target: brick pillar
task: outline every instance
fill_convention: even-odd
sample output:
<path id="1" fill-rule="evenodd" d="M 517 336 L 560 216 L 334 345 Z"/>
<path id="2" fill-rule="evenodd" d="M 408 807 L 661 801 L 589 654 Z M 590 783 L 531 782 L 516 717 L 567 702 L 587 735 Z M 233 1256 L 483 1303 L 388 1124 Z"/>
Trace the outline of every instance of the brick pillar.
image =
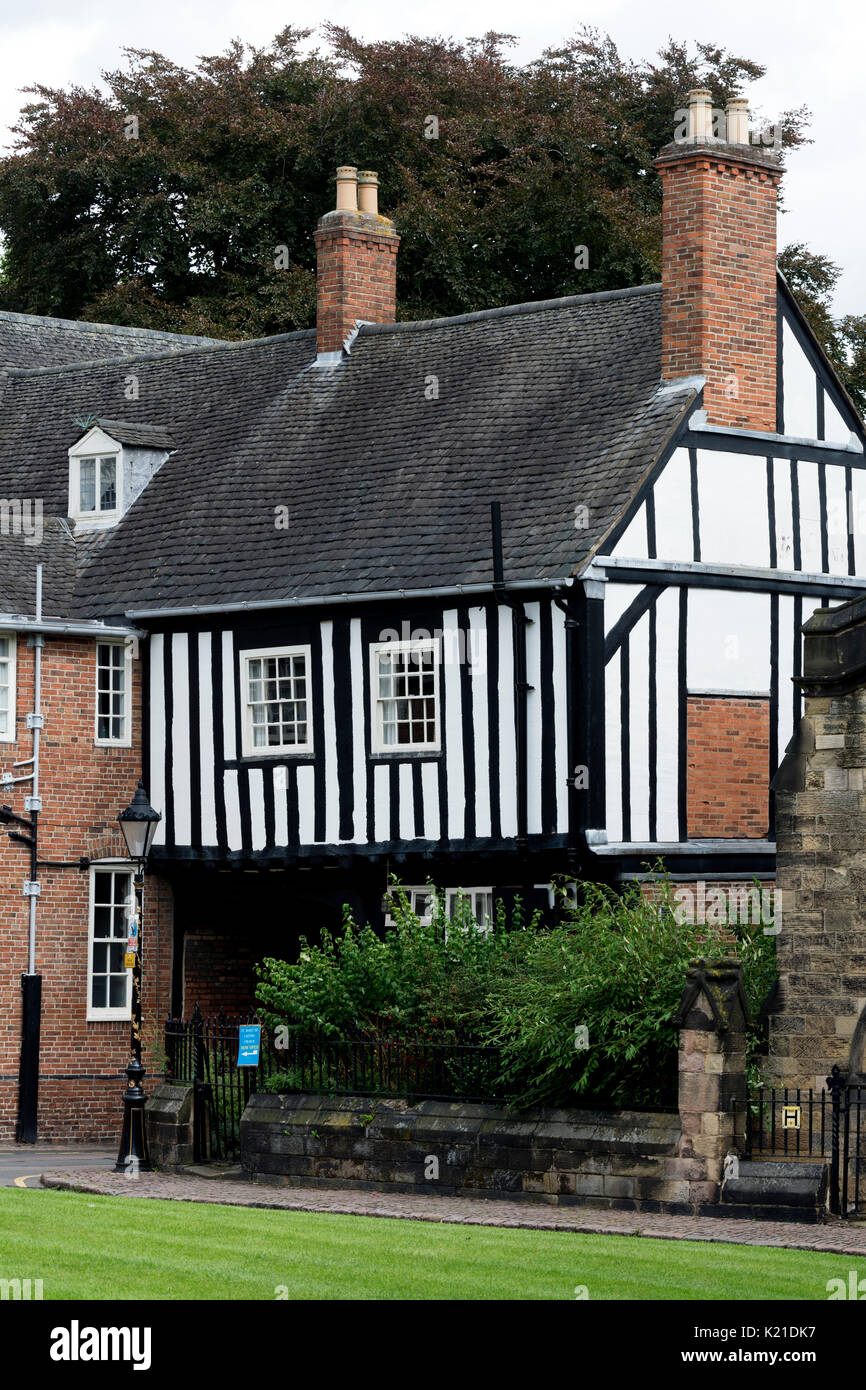
<path id="1" fill-rule="evenodd" d="M 679 1059 L 679 1110 L 682 1132 L 676 1156 L 666 1164 L 670 1176 L 688 1182 L 688 1202 L 695 1207 L 717 1203 L 726 1153 L 739 1147 L 744 1137 L 746 1076 L 745 1030 L 750 1018 L 743 985 L 741 961 L 731 957 L 711 961 L 699 960 L 691 963 L 677 1018 L 680 1028 Z"/>
<path id="2" fill-rule="evenodd" d="M 707 378 L 703 401 L 711 424 L 765 431 L 776 430 L 776 209 L 781 170 L 777 154 L 757 146 L 703 138 L 665 146 L 654 163 L 663 183 L 662 242 L 662 377 L 669 380 L 698 374 Z"/>
<path id="3" fill-rule="evenodd" d="M 857 1078 L 866 1072 L 866 600 L 859 599 L 834 609 L 819 609 L 804 626 L 804 674 L 798 681 L 805 694 L 805 715 L 774 781 L 777 803 L 777 901 L 782 909 L 777 946 L 781 1003 L 770 1021 L 769 1071 L 780 1086 L 822 1089 L 834 1063 Z"/>

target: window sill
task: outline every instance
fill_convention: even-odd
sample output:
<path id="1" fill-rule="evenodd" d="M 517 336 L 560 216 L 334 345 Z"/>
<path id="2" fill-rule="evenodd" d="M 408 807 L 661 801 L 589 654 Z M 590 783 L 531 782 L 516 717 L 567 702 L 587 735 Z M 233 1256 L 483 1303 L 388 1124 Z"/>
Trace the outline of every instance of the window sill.
<path id="1" fill-rule="evenodd" d="M 301 761 L 306 760 L 312 764 L 315 760 L 315 755 L 312 749 L 296 750 L 278 749 L 280 750 L 257 750 L 253 752 L 243 752 L 239 758 L 226 761 L 226 767 L 253 765 L 259 763 L 269 764 L 274 761 L 283 761 L 289 759 Z"/>
<path id="2" fill-rule="evenodd" d="M 440 746 L 427 748 L 407 747 L 403 748 L 375 749 L 370 752 L 369 757 L 371 761 L 379 760 L 390 761 L 397 759 L 412 759 L 423 760 L 441 757 L 444 751 Z"/>

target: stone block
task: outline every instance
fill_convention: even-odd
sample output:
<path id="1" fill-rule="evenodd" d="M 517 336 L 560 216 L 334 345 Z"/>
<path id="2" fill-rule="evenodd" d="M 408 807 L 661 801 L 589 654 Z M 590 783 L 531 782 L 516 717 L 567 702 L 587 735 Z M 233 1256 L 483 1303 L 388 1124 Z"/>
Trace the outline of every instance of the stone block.
<path id="1" fill-rule="evenodd" d="M 602 1180 L 604 1195 L 616 1198 L 633 1198 L 635 1194 L 635 1179 L 623 1176 L 604 1176 Z"/>
<path id="2" fill-rule="evenodd" d="M 574 1179 L 574 1191 L 577 1195 L 590 1196 L 598 1196 L 603 1194 L 604 1188 L 604 1181 L 601 1175 L 585 1174 L 575 1174 Z"/>

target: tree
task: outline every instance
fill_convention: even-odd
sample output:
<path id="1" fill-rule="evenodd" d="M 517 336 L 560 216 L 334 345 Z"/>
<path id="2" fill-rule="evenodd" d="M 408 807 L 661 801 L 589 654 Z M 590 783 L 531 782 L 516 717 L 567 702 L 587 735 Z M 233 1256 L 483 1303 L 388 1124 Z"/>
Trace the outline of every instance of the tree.
<path id="1" fill-rule="evenodd" d="M 842 272 L 840 267 L 828 257 L 811 251 L 804 243 L 792 243 L 779 255 L 778 264 L 805 317 L 861 414 L 866 413 L 866 315 L 833 318 L 831 297 Z"/>
<path id="2" fill-rule="evenodd" d="M 718 106 L 765 69 L 714 46 L 668 43 L 655 62 L 627 62 L 610 39 L 590 29 L 522 67 L 510 61 L 511 36 L 492 33 L 462 42 L 421 37 L 365 45 L 343 28 L 325 26 L 327 51 L 306 48 L 311 31 L 285 28 L 265 50 L 236 43 L 186 70 L 155 51 L 126 50 L 127 68 L 104 74 L 107 90 L 33 88 L 16 130 L 16 149 L 0 163 L 0 223 L 7 249 L 0 304 L 18 310 L 239 337 L 309 326 L 315 314 L 313 226 L 333 202 L 334 169 L 344 162 L 380 171 L 383 208 L 396 220 L 403 238 L 398 266 L 398 314 L 405 319 L 459 313 L 511 302 L 621 287 L 658 278 L 660 190 L 651 159 L 671 136 L 689 87 L 708 84 Z M 806 111 L 783 115 L 783 142 L 791 147 L 805 139 Z"/>

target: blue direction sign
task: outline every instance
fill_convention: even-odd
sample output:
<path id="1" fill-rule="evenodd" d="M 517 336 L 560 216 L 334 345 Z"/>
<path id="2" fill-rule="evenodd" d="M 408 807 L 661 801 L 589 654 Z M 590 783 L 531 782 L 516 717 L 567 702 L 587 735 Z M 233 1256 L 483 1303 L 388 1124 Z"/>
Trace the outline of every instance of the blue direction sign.
<path id="1" fill-rule="evenodd" d="M 257 1066 L 259 1061 L 261 1038 L 261 1025 L 239 1025 L 239 1039 L 238 1066 Z"/>

